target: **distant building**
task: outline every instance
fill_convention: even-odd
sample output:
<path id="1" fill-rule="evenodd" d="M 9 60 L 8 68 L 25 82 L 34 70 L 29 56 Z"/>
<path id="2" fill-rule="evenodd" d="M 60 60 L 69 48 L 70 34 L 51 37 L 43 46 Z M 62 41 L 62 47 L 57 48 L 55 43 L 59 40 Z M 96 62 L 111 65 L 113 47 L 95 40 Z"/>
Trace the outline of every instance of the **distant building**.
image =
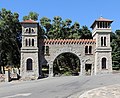
<path id="1" fill-rule="evenodd" d="M 45 40 L 38 39 L 38 37 L 39 23 L 36 22 L 32 20 L 28 20 L 21 22 L 22 26 L 22 39 L 21 58 L 21 76 L 24 80 L 24 78 L 29 79 L 37 79 L 42 73 L 42 66 L 44 65 L 49 66 L 49 75 L 50 77 L 53 76 L 53 63 L 56 57 L 61 54 L 64 53 L 71 53 L 75 55 L 79 58 L 80 62 L 80 75 L 85 75 L 86 71 L 90 70 L 90 74 L 95 75 L 97 74 L 108 73 L 112 72 L 112 65 L 111 52 L 112 50 L 110 46 L 110 40 L 111 26 L 112 20 L 110 20 L 100 17 L 99 19 L 95 20 L 91 27 L 92 29 L 92 33 L 93 39 L 43 39 Z"/>

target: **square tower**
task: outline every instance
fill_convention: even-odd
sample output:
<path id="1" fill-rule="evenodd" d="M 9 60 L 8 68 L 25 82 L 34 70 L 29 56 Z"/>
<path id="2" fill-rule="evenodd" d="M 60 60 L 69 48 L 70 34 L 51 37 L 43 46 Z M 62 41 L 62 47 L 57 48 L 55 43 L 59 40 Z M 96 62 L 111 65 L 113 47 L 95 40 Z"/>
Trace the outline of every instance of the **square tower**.
<path id="1" fill-rule="evenodd" d="M 98 18 L 100 19 L 95 20 L 91 27 L 92 29 L 92 33 L 93 39 L 97 40 L 96 41 L 95 56 L 95 63 L 94 68 L 95 74 L 103 73 L 107 73 L 112 72 L 112 61 L 111 54 L 112 50 L 110 46 L 110 33 L 112 32 L 111 27 L 111 23 L 114 21 L 107 19 L 106 19 L 102 17 Z"/>
<path id="2" fill-rule="evenodd" d="M 26 20 L 22 22 L 21 21 L 22 29 L 22 40 L 21 55 L 21 78 L 24 79 L 37 79 L 39 75 L 39 67 L 38 52 L 38 30 L 39 24 L 36 22 L 32 20 Z"/>

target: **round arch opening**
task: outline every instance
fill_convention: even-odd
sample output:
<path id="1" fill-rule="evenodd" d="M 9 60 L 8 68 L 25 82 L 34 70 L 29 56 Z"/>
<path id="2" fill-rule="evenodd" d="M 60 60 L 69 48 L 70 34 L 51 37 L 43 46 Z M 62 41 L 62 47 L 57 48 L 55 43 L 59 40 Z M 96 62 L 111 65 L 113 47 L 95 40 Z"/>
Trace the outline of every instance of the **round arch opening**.
<path id="1" fill-rule="evenodd" d="M 53 64 L 53 76 L 72 76 L 70 75 L 75 76 L 79 75 L 80 71 L 80 67 L 81 63 L 80 65 L 80 60 L 77 55 L 74 54 L 69 52 L 64 52 L 66 53 L 63 53 L 57 56 L 54 61 Z"/>

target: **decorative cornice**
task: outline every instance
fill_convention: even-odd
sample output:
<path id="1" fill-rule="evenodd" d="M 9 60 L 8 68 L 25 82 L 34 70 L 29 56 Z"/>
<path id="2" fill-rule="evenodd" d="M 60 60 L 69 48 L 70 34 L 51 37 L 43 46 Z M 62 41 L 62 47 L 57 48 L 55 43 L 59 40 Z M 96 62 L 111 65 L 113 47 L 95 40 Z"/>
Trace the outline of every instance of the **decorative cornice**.
<path id="1" fill-rule="evenodd" d="M 44 42 L 44 44 L 49 44 L 47 45 L 52 44 L 95 44 L 96 42 L 96 40 L 90 39 L 46 39 L 42 42 Z"/>

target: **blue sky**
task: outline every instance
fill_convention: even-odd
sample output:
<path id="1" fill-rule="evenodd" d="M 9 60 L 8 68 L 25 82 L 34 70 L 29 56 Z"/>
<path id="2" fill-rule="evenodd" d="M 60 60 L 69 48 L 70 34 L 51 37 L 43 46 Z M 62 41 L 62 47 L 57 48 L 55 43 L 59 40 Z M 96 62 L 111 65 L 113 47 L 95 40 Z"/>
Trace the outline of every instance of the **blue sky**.
<path id="1" fill-rule="evenodd" d="M 73 23 L 77 21 L 78 22 L 79 22 L 81 26 L 86 25 L 90 28 L 90 27 L 94 20 L 102 16 L 109 19 L 114 20 L 113 24 L 112 25 L 112 30 L 115 31 L 116 29 L 120 29 L 120 0 L 1 0 L 0 3 L 0 9 L 2 8 L 6 8 L 7 10 L 11 10 L 13 12 L 18 12 L 20 17 L 19 16 L 20 21 L 22 21 L 22 17 L 26 15 L 31 11 L 39 13 L 39 19 L 44 16 L 49 17 L 47 18 L 53 19 L 54 16 L 61 16 L 63 20 L 69 18 L 67 19 L 71 19 L 73 22 Z"/>

